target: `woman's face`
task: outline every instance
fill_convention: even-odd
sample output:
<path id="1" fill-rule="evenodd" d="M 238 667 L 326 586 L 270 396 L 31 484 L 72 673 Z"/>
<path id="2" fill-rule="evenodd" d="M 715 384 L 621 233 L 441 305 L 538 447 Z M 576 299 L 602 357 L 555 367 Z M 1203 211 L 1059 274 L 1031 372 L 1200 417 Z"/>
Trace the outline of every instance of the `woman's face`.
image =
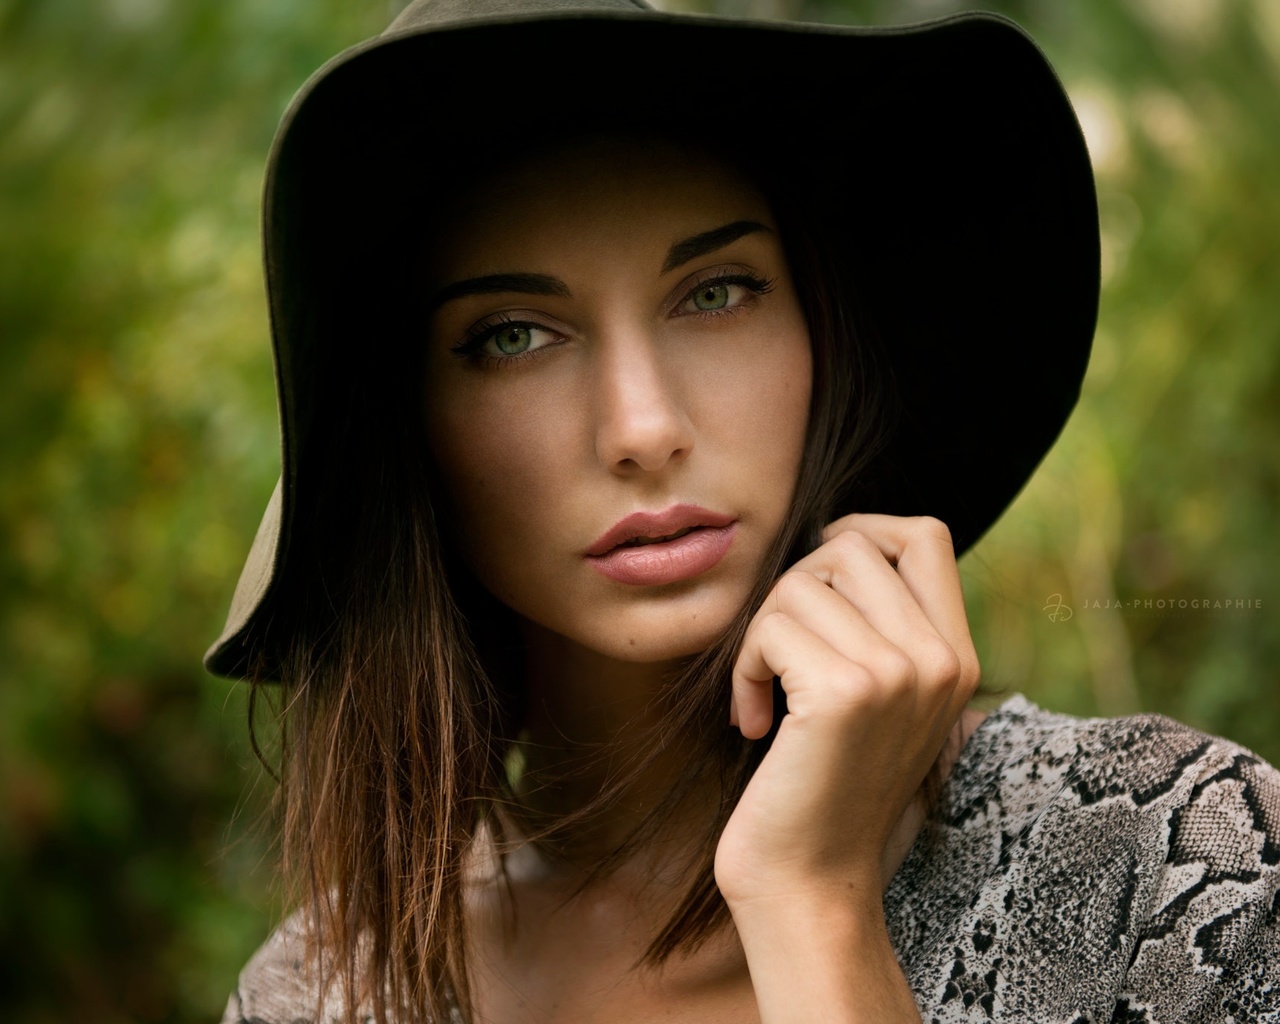
<path id="1" fill-rule="evenodd" d="M 425 397 L 427 435 L 463 558 L 487 590 L 525 619 L 606 656 L 628 661 L 656 662 L 685 656 L 709 647 L 741 607 L 790 505 L 804 445 L 812 382 L 811 344 L 770 209 L 757 190 L 730 169 L 671 144 L 603 139 L 522 161 L 518 148 L 493 155 L 506 166 L 461 197 L 426 264 L 429 310 Z"/>

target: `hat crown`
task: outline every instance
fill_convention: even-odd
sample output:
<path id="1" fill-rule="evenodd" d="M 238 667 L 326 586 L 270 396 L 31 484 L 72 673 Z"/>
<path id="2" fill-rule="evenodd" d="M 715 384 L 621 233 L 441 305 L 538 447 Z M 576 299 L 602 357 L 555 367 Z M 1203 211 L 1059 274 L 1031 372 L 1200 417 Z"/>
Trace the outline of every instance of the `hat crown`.
<path id="1" fill-rule="evenodd" d="M 310 578 L 318 543 L 302 526 L 333 480 L 319 408 L 352 392 L 345 373 L 363 369 L 383 318 L 400 316 L 379 299 L 413 260 L 402 245 L 423 243 L 415 230 L 456 175 L 437 170 L 458 147 L 474 147 L 475 130 L 537 134 L 551 106 L 560 125 L 596 124 L 602 109 L 688 118 L 690 98 L 749 75 L 765 97 L 746 148 L 762 157 L 777 189 L 796 196 L 835 255 L 827 272 L 836 288 L 854 276 L 882 342 L 903 410 L 889 438 L 834 510 L 935 516 L 949 525 L 958 554 L 978 539 L 1012 500 L 1055 439 L 1078 396 L 1098 310 L 1099 242 L 1096 196 L 1083 137 L 1061 84 L 1034 43 L 1007 18 L 973 11 L 909 27 L 803 26 L 666 13 L 637 0 L 412 0 L 383 37 L 349 48 L 313 76 L 292 103 L 273 145 L 264 191 L 265 261 L 282 428 L 282 483 L 249 558 L 223 634 L 208 652 L 205 664 L 218 675 L 272 677 L 291 638 L 285 609 Z M 530 53 L 553 53 L 572 67 L 572 75 L 540 75 L 517 90 L 502 76 L 475 72 L 526 60 Z M 618 74 L 620 53 L 661 54 L 645 74 Z"/>
<path id="2" fill-rule="evenodd" d="M 645 0 L 413 0 L 394 20 L 384 34 L 391 34 L 477 18 L 521 16 L 545 13 L 582 13 L 617 10 L 634 12 L 638 10 L 653 10 Z"/>

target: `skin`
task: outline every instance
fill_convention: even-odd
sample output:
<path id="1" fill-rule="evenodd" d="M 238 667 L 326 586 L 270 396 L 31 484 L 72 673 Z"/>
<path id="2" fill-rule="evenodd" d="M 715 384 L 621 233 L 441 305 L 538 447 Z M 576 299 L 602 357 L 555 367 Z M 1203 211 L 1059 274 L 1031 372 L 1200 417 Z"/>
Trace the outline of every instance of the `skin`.
<path id="1" fill-rule="evenodd" d="M 581 162 L 537 162 L 489 185 L 447 226 L 427 278 L 446 285 L 513 270 L 553 276 L 573 293 L 567 297 L 510 292 L 460 297 L 441 306 L 432 319 L 426 406 L 431 448 L 454 502 L 466 559 L 489 591 L 535 626 L 610 661 L 659 665 L 706 648 L 746 599 L 751 578 L 787 511 L 803 446 L 812 375 L 807 333 L 768 208 L 745 184 L 693 168 L 673 151 L 651 166 L 634 166 L 619 154 L 583 154 Z M 681 501 L 738 517 L 736 540 L 723 562 L 692 583 L 659 588 L 624 586 L 605 579 L 582 559 L 585 548 L 629 512 L 662 510 Z M 546 324 L 525 356 L 498 363 L 463 359 L 449 349 L 496 314 Z M 774 283 L 771 293 L 755 298 L 735 284 L 729 306 L 713 317 L 699 317 L 687 297 L 699 283 L 724 271 L 746 270 Z M 720 249 L 661 273 L 673 242 L 742 221 L 765 225 Z M 693 172 L 689 190 L 669 196 L 670 177 Z"/>
<path id="2" fill-rule="evenodd" d="M 813 375 L 808 334 L 768 204 L 733 170 L 666 144 L 606 139 L 508 164 L 460 199 L 423 271 L 433 303 L 427 326 L 425 406 L 428 441 L 457 523 L 462 554 L 482 584 L 516 613 L 525 639 L 532 768 L 573 766 L 581 777 L 531 798 L 542 812 L 569 811 L 600 785 L 606 768 L 588 757 L 602 743 L 626 755 L 674 666 L 711 643 L 735 616 L 788 509 L 803 449 Z M 790 709 L 777 738 L 730 820 L 716 851 L 716 878 L 737 926 L 656 973 L 631 969 L 677 894 L 683 865 L 680 824 L 606 882 L 574 896 L 580 871 L 620 839 L 676 776 L 690 750 L 676 743 L 594 832 L 570 843 L 553 862 L 526 845 L 510 858 L 511 900 L 478 883 L 470 906 L 479 1019 L 509 1021 L 919 1021 L 885 931 L 881 894 L 923 821 L 916 793 L 931 764 L 953 760 L 978 717 L 962 714 L 979 678 L 949 537 L 937 521 L 858 514 L 830 525 L 823 545 L 780 578 L 753 621 L 735 668 L 726 718 L 749 738 L 764 736 L 772 717 L 771 679 L 780 677 Z M 598 573 L 583 553 L 613 524 L 636 510 L 658 511 L 678 503 L 694 503 L 734 518 L 734 541 L 719 564 L 690 580 L 650 588 L 622 584 Z M 675 244 L 729 225 L 757 225 L 685 260 Z M 507 280 L 480 294 L 458 283 L 507 274 Z M 727 274 L 768 286 L 724 283 Z"/>

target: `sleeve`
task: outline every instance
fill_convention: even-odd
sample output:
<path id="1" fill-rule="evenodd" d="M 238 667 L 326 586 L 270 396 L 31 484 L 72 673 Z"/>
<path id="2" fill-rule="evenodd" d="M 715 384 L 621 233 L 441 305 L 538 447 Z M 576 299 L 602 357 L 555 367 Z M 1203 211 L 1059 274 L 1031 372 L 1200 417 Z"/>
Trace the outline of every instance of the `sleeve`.
<path id="1" fill-rule="evenodd" d="M 241 972 L 236 988 L 229 999 L 220 1024 L 314 1024 L 339 1019 L 327 1012 L 328 1000 L 322 1000 L 306 964 L 305 941 L 294 918 L 283 925 L 260 947 Z"/>
<path id="2" fill-rule="evenodd" d="M 221 1020 L 221 1024 L 248 1024 L 243 1012 L 238 990 L 235 990 L 229 998 Z"/>
<path id="3" fill-rule="evenodd" d="M 1136 943 L 1112 1021 L 1126 1024 L 1280 1024 L 1280 772 L 1245 750 L 1224 744 L 1208 759 L 1187 801 L 1173 811 L 1168 820 L 1169 847 L 1149 917 Z"/>

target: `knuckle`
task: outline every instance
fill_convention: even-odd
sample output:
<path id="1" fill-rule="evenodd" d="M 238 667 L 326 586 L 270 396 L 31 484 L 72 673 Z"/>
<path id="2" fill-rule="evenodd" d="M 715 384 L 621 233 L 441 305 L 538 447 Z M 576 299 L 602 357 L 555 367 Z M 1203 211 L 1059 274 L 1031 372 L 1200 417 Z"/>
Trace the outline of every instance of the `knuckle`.
<path id="1" fill-rule="evenodd" d="M 851 661 L 830 676 L 829 685 L 832 698 L 839 706 L 849 709 L 880 708 L 891 704 L 904 692 L 910 689 L 915 675 L 915 667 L 907 656 L 901 652 L 887 649 L 875 652 L 864 661 Z"/>
<path id="2" fill-rule="evenodd" d="M 854 528 L 853 525 L 859 518 L 859 514 L 855 513 L 851 513 L 831 521 L 825 525 L 822 531 L 823 541 L 829 541 L 843 531 Z"/>
<path id="3" fill-rule="evenodd" d="M 895 648 L 886 650 L 878 656 L 879 675 L 885 689 L 895 692 L 915 682 L 918 674 L 916 662 L 904 652 Z"/>
<path id="4" fill-rule="evenodd" d="M 921 668 L 921 677 L 929 682 L 956 685 L 964 681 L 964 664 L 959 654 L 941 636 L 922 641 L 918 654 L 918 658 Z"/>
<path id="5" fill-rule="evenodd" d="M 790 629 L 793 619 L 786 613 L 779 610 L 773 610 L 762 616 L 758 623 L 759 630 L 766 635 L 772 635 L 785 633 Z"/>
<path id="6" fill-rule="evenodd" d="M 880 551 L 873 541 L 862 532 L 853 529 L 843 531 L 831 539 L 828 544 L 837 555 L 847 557 L 852 557 Z"/>
<path id="7" fill-rule="evenodd" d="M 777 581 L 774 586 L 774 596 L 778 606 L 790 605 L 805 591 L 811 586 L 816 577 L 805 569 L 791 569 L 784 573 Z"/>
<path id="8" fill-rule="evenodd" d="M 910 527 L 913 532 L 921 536 L 940 543 L 944 543 L 949 547 L 953 547 L 952 533 L 944 521 L 932 516 L 917 516 L 911 520 Z"/>
<path id="9" fill-rule="evenodd" d="M 874 676 L 866 667 L 857 663 L 851 663 L 833 674 L 829 682 L 829 693 L 832 700 L 841 707 L 851 709 L 863 706 L 871 699 L 876 689 Z"/>

